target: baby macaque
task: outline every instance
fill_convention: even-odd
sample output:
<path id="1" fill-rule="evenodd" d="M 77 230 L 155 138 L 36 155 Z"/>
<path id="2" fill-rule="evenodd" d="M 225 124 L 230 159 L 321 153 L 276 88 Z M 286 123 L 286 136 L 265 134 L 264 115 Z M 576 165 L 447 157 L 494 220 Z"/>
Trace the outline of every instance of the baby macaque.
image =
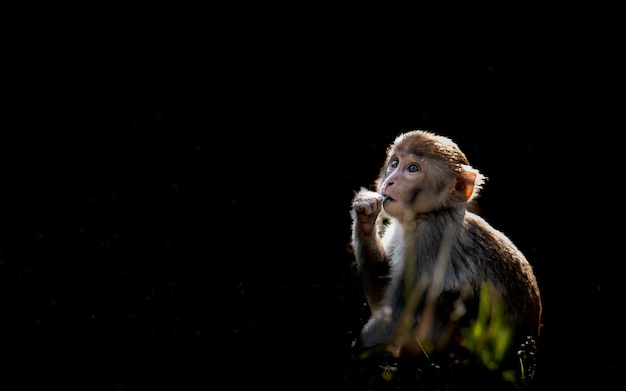
<path id="1" fill-rule="evenodd" d="M 375 192 L 361 187 L 352 201 L 352 246 L 371 315 L 361 331 L 357 342 L 360 348 L 383 346 L 398 357 L 440 353 L 449 354 L 467 343 L 463 332 L 478 315 L 481 297 L 492 305 L 490 317 L 500 312 L 506 326 L 501 330 L 512 330 L 511 347 L 516 352 L 527 339 L 537 340 L 540 331 L 542 306 L 538 285 L 531 266 L 523 254 L 506 235 L 495 229 L 481 217 L 468 210 L 468 204 L 477 198 L 486 178 L 470 165 L 465 155 L 451 139 L 422 130 L 414 130 L 398 136 L 388 148 L 386 160 L 375 183 Z"/>

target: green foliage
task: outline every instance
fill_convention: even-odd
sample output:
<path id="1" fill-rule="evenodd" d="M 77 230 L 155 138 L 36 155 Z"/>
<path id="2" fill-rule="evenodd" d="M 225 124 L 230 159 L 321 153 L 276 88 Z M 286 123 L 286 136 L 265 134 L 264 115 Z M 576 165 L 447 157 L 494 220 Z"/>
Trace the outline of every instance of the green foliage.
<path id="1" fill-rule="evenodd" d="M 520 347 L 513 346 L 514 328 L 506 319 L 502 300 L 491 284 L 483 284 L 480 294 L 478 313 L 475 319 L 471 320 L 468 327 L 462 330 L 465 343 L 461 350 L 445 356 L 424 355 L 418 358 L 399 358 L 393 356 L 387 346 L 382 345 L 371 348 L 355 357 L 355 363 L 359 368 L 358 379 L 347 377 L 346 382 L 366 390 L 426 390 L 443 391 L 464 390 L 476 387 L 482 390 L 524 390 L 530 387 L 535 368 L 534 363 L 535 341 L 528 341 Z"/>
<path id="2" fill-rule="evenodd" d="M 504 305 L 500 297 L 491 284 L 483 283 L 481 289 L 478 313 L 477 317 L 470 322 L 470 327 L 463 330 L 463 334 L 466 346 L 469 351 L 478 358 L 480 363 L 491 370 L 497 370 L 510 349 L 513 336 L 513 329 L 508 323 L 505 318 Z"/>

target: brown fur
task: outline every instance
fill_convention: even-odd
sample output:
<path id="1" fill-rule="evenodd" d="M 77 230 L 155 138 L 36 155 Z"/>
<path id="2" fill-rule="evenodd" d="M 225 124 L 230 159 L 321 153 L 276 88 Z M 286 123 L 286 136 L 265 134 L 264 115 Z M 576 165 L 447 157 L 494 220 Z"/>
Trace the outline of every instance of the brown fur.
<path id="1" fill-rule="evenodd" d="M 399 135 L 387 150 L 387 158 L 375 183 L 375 191 L 362 188 L 356 192 L 352 205 L 353 226 L 351 243 L 371 313 L 369 321 L 364 325 L 359 338 L 359 347 L 366 348 L 383 344 L 398 355 L 417 355 L 436 352 L 446 353 L 465 345 L 462 331 L 476 316 L 482 287 L 486 284 L 492 288 L 492 303 L 502 304 L 507 324 L 515 330 L 514 350 L 529 336 L 535 341 L 539 335 L 542 307 L 539 288 L 531 266 L 523 254 L 506 235 L 494 228 L 482 218 L 468 209 L 478 196 L 486 177 L 470 165 L 465 155 L 451 139 L 425 131 L 417 130 Z M 383 203 L 383 196 L 392 197 Z"/>

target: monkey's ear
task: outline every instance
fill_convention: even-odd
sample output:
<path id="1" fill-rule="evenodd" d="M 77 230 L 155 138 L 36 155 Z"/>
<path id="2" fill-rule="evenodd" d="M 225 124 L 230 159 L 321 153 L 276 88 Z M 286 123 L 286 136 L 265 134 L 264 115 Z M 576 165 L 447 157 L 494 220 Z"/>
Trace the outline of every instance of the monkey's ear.
<path id="1" fill-rule="evenodd" d="M 457 176 L 456 181 L 455 187 L 452 195 L 454 200 L 458 202 L 466 202 L 470 199 L 472 195 L 474 190 L 474 186 L 476 178 L 477 173 L 471 172 L 466 171 Z"/>
<path id="2" fill-rule="evenodd" d="M 466 165 L 463 172 L 457 175 L 455 187 L 452 195 L 454 200 L 458 202 L 466 202 L 476 198 L 478 195 L 486 179 L 479 171 Z"/>

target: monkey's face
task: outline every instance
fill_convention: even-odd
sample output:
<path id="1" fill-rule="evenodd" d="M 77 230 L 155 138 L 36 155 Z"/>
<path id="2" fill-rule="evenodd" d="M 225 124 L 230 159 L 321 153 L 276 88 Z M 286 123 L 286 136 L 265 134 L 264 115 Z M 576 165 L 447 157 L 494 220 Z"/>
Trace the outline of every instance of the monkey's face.
<path id="1" fill-rule="evenodd" d="M 449 199 L 449 190 L 454 189 L 454 180 L 440 167 L 442 163 L 416 154 L 394 153 L 390 157 L 379 181 L 379 193 L 385 197 L 383 208 L 387 214 L 402 221 L 412 221 L 420 214 L 429 212 L 444 206 Z"/>

